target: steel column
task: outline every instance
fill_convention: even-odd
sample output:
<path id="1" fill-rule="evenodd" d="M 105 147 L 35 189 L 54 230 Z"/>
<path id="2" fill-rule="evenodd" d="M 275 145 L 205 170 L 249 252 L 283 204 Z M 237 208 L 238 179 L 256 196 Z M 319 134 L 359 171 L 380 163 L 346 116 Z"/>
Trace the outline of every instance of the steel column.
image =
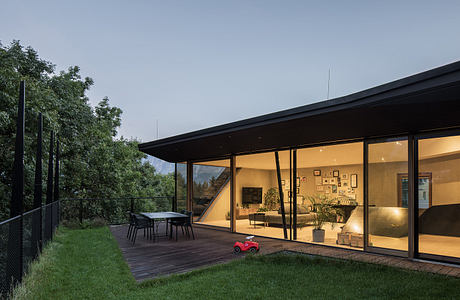
<path id="1" fill-rule="evenodd" d="M 418 195 L 418 142 L 412 134 L 408 138 L 408 185 L 408 227 L 408 258 L 416 258 L 418 254 Z"/>
<path id="2" fill-rule="evenodd" d="M 176 212 L 177 210 L 177 201 L 178 197 L 177 192 L 178 194 L 177 181 L 177 163 L 175 163 L 174 166 L 175 166 L 174 173 L 174 196 L 172 204 L 172 211 Z"/>
<path id="3" fill-rule="evenodd" d="M 284 201 L 282 185 L 281 178 L 281 174 L 279 160 L 279 155 L 277 151 L 275 153 L 275 159 L 277 174 L 277 178 L 279 191 L 280 201 L 280 205 L 282 217 L 283 228 L 284 238 L 288 239 L 286 224 L 285 210 L 284 205 Z"/>
<path id="4" fill-rule="evenodd" d="M 297 238 L 297 154 L 296 150 L 293 150 L 292 153 L 293 162 L 292 163 L 292 169 L 293 185 L 292 183 L 293 188 L 292 192 L 293 196 L 293 207 L 292 212 L 293 226 L 291 230 L 293 230 L 293 239 L 296 240 Z"/>
<path id="5" fill-rule="evenodd" d="M 32 240 L 37 243 L 36 247 L 33 247 L 32 251 L 38 251 L 33 255 L 36 256 L 41 251 L 42 247 L 42 194 L 43 190 L 42 183 L 42 142 L 43 124 L 43 120 L 42 113 L 39 113 L 38 122 L 37 142 L 36 163 L 35 169 L 34 192 L 34 200 L 33 207 L 34 209 L 39 208 L 38 215 L 34 212 L 33 219 L 33 224 L 37 224 L 32 227 Z"/>
<path id="6" fill-rule="evenodd" d="M 192 211 L 192 207 L 193 191 L 193 163 L 189 161 L 187 163 L 187 202 L 186 206 L 188 211 Z"/>
<path id="7" fill-rule="evenodd" d="M 53 218 L 55 221 L 54 227 L 56 227 L 59 223 L 59 199 L 60 195 L 59 194 L 59 186 L 60 166 L 60 145 L 58 137 L 56 137 L 56 148 L 55 169 L 54 190 L 54 201 L 57 208 L 55 217 L 53 214 Z"/>
<path id="8" fill-rule="evenodd" d="M 13 168 L 13 174 L 12 195 L 10 205 L 10 216 L 15 217 L 23 213 L 24 189 L 24 144 L 25 122 L 25 82 L 21 80 L 20 85 L 18 105 L 17 127 L 15 145 L 15 152 Z M 15 221 L 10 222 L 9 228 L 6 273 L 7 283 L 10 287 L 13 283 L 22 281 L 23 265 L 23 220 L 21 216 Z"/>
<path id="9" fill-rule="evenodd" d="M 233 154 L 230 158 L 230 169 L 231 173 L 230 184 L 230 230 L 231 232 L 235 232 L 237 231 L 236 224 L 236 158 Z"/>
<path id="10" fill-rule="evenodd" d="M 45 211 L 45 234 L 44 239 L 47 241 L 51 239 L 52 235 L 52 211 L 51 204 L 53 201 L 53 163 L 54 159 L 53 155 L 54 141 L 54 131 L 51 131 L 50 135 L 49 156 L 48 165 L 47 184 L 46 203 L 47 205 Z"/>

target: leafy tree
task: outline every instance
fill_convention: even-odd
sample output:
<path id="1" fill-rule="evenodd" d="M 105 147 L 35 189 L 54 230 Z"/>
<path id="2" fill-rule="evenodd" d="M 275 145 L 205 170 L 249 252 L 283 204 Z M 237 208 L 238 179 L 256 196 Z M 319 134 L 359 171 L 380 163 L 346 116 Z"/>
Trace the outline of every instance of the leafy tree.
<path id="1" fill-rule="evenodd" d="M 86 95 L 93 82 L 91 78 L 81 78 L 79 67 L 73 66 L 56 74 L 54 64 L 40 58 L 34 48 L 22 46 L 19 41 L 13 41 L 9 46 L 0 45 L 0 219 L 9 217 L 9 203 L 11 196 L 11 185 L 19 84 L 21 80 L 26 80 L 25 176 L 25 210 L 30 209 L 32 205 L 36 144 L 37 121 L 38 113 L 42 111 L 44 118 L 43 177 L 46 181 L 50 131 L 55 130 L 61 146 L 61 164 L 60 193 L 61 198 L 85 198 L 110 199 L 130 197 L 174 196 L 174 174 L 164 175 L 156 173 L 155 168 L 145 160 L 146 156 L 137 149 L 138 141 L 117 137 L 117 130 L 121 124 L 122 109 L 110 106 L 108 98 L 102 99 L 96 107 L 92 108 Z M 129 207 L 129 201 L 111 200 L 86 201 L 85 205 L 87 216 L 99 216 L 109 219 L 121 217 Z M 161 209 L 170 209 L 170 199 L 155 201 L 147 201 L 136 203 L 138 208 Z M 69 217 L 75 216 L 75 202 L 64 205 L 69 210 L 62 212 Z"/>

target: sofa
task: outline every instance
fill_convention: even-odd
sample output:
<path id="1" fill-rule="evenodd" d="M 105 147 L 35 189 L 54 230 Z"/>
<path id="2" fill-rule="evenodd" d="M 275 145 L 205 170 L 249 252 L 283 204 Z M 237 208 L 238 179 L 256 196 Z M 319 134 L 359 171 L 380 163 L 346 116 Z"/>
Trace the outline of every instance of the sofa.
<path id="1" fill-rule="evenodd" d="M 310 211 L 310 207 L 298 205 L 297 210 L 297 227 L 301 227 L 312 224 L 315 217 L 316 213 Z M 269 211 L 265 213 L 265 221 L 269 226 L 278 227 L 282 227 L 283 223 L 282 218 L 281 209 L 278 209 L 278 211 Z M 287 226 L 290 222 L 290 207 L 289 203 L 285 203 L 285 218 Z"/>

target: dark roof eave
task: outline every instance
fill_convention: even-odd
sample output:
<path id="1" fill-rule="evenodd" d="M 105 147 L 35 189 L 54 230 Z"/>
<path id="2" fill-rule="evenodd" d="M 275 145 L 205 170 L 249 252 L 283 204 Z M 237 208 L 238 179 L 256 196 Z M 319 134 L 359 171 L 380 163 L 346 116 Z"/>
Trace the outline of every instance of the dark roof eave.
<path id="1" fill-rule="evenodd" d="M 449 74 L 460 71 L 460 61 L 453 63 L 388 83 L 345 96 L 302 106 L 264 115 L 225 124 L 212 127 L 153 141 L 139 144 L 139 149 L 144 152 L 150 149 L 185 142 L 215 135 L 229 133 L 292 119 L 305 117 L 348 108 L 374 101 L 379 101 L 378 96 L 385 94 L 388 98 L 393 91 L 406 89 L 405 93 L 410 92 L 407 88 L 421 82 L 428 81 L 434 81 L 432 85 L 449 84 Z M 434 80 L 442 76 L 443 80 Z M 428 84 L 425 88 L 429 88 Z"/>

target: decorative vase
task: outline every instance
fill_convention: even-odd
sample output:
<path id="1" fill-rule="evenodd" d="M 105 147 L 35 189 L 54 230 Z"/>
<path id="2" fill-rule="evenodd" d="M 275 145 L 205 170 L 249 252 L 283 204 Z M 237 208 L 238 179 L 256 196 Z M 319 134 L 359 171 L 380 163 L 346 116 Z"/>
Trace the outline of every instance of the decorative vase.
<path id="1" fill-rule="evenodd" d="M 321 229 L 313 229 L 313 242 L 324 242 L 325 236 L 325 230 Z"/>

